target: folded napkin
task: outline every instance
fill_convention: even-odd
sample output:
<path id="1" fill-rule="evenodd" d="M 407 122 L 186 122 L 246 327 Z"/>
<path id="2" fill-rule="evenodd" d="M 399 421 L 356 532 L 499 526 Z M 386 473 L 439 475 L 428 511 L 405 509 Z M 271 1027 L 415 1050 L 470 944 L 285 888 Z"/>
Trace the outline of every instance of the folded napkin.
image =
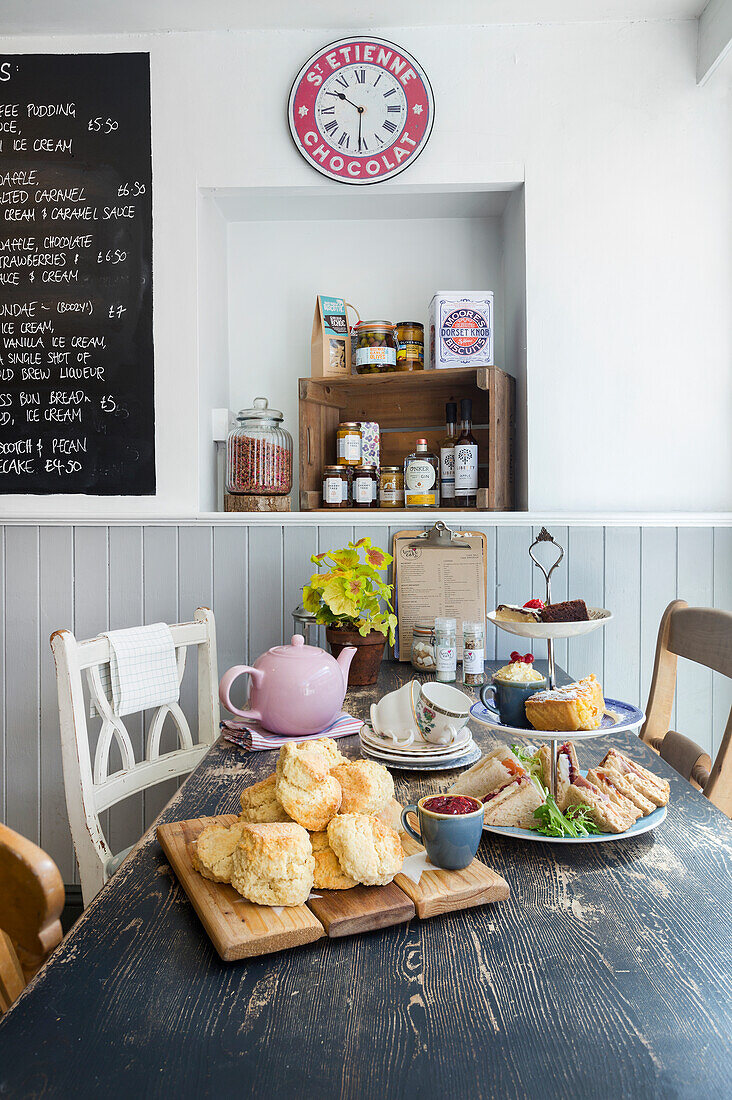
<path id="1" fill-rule="evenodd" d="M 230 720 L 224 720 L 220 724 L 225 739 L 249 751 L 267 750 L 277 748 L 294 740 L 301 741 L 326 737 L 336 738 L 355 735 L 364 723 L 343 711 L 333 724 L 320 732 L 308 735 L 279 735 L 266 730 L 255 723 L 246 723 Z"/>
<path id="2" fill-rule="evenodd" d="M 111 701 L 113 712 L 120 716 L 179 701 L 179 683 L 175 647 L 169 626 L 162 622 L 147 626 L 106 632 L 99 636 L 108 638 L 110 646 L 110 663 L 99 668 L 104 693 Z M 91 712 L 93 717 L 96 711 L 92 702 Z"/>

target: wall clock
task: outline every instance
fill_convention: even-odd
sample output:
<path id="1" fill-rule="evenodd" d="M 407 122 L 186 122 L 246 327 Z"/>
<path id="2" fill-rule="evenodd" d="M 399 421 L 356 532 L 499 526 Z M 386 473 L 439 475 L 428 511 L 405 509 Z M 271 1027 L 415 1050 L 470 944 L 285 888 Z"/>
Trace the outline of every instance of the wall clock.
<path id="1" fill-rule="evenodd" d="M 366 36 L 353 36 L 336 41 L 315 53 L 302 67 L 295 80 L 289 97 L 288 118 L 293 139 L 302 156 L 319 172 L 341 182 L 358 185 L 380 182 L 398 174 L 414 161 L 428 141 L 434 121 L 434 102 L 431 86 L 423 69 L 411 55 L 390 41 Z"/>

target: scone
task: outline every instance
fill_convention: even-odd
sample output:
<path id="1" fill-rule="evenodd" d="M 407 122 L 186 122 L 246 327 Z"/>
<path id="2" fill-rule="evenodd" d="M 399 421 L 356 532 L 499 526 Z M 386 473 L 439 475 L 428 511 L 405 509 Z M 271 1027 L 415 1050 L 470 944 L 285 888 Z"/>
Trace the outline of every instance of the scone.
<path id="1" fill-rule="evenodd" d="M 398 833 L 377 817 L 354 813 L 336 816 L 328 825 L 327 834 L 330 845 L 337 857 L 343 871 L 352 878 L 365 885 L 385 885 L 401 870 L 404 856 Z"/>
<path id="2" fill-rule="evenodd" d="M 274 773 L 266 779 L 242 791 L 240 798 L 242 811 L 239 817 L 240 822 L 261 823 L 285 822 L 291 820 L 276 798 L 276 776 Z"/>
<path id="3" fill-rule="evenodd" d="M 393 829 L 398 832 L 402 829 L 402 805 L 393 797 L 376 815 L 380 820 Z"/>
<path id="4" fill-rule="evenodd" d="M 204 877 L 216 882 L 229 882 L 231 878 L 233 853 L 241 838 L 242 825 L 238 822 L 229 827 L 221 825 L 211 825 L 203 829 L 190 849 L 191 861 L 195 869 Z"/>
<path id="5" fill-rule="evenodd" d="M 530 723 L 536 730 L 565 731 L 592 730 L 600 728 L 605 706 L 601 685 L 593 674 L 578 682 L 552 690 L 542 691 L 528 697 L 525 703 L 525 714 Z"/>
<path id="6" fill-rule="evenodd" d="M 313 889 L 343 890 L 355 887 L 359 884 L 343 871 L 337 858 L 329 844 L 327 830 L 310 834 L 310 838 L 315 862 Z"/>
<path id="7" fill-rule="evenodd" d="M 331 770 L 331 775 L 337 779 L 342 789 L 341 814 L 348 813 L 376 814 L 385 807 L 394 794 L 394 786 L 392 777 L 386 767 L 374 761 L 363 759 L 343 762 Z"/>
<path id="8" fill-rule="evenodd" d="M 314 751 L 320 753 L 328 762 L 331 769 L 336 766 L 345 762 L 347 758 L 341 754 L 334 739 L 326 737 L 322 737 L 304 742 L 300 742 L 301 747 L 307 746 L 310 751 Z"/>
<path id="9" fill-rule="evenodd" d="M 316 748 L 317 742 L 294 742 L 283 745 L 277 762 L 276 781 L 276 797 L 286 813 L 296 822 L 306 829 L 316 832 L 324 830 L 331 819 L 339 811 L 342 796 L 340 784 L 330 773 L 331 763 L 326 751 Z"/>
<path id="10" fill-rule="evenodd" d="M 231 884 L 247 900 L 261 905 L 294 906 L 303 904 L 311 892 L 315 862 L 309 836 L 305 829 L 294 823 L 241 824 L 241 840 L 234 850 Z"/>

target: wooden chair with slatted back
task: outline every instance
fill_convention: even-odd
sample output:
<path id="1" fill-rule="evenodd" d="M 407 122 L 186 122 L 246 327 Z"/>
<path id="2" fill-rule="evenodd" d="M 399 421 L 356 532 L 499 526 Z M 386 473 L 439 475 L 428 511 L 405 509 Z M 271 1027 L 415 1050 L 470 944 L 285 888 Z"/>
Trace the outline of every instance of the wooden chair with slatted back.
<path id="1" fill-rule="evenodd" d="M 646 711 L 646 720 L 640 732 L 642 740 L 658 751 L 664 759 L 728 816 L 732 818 L 732 707 L 729 714 L 722 741 L 713 766 L 710 758 L 698 744 L 670 728 L 677 673 L 677 658 L 681 656 L 732 679 L 732 613 L 712 608 L 690 607 L 681 599 L 668 604 L 661 621 L 657 642 L 653 675 Z"/>
<path id="2" fill-rule="evenodd" d="M 99 815 L 118 802 L 169 779 L 188 774 L 199 762 L 219 735 L 219 711 L 215 624 L 212 611 L 199 607 L 193 621 L 170 626 L 177 657 L 179 684 L 183 677 L 188 648 L 198 648 L 198 723 L 195 743 L 187 720 L 178 702 L 156 708 L 149 723 L 144 760 L 136 761 L 129 734 L 122 719 L 114 713 L 104 688 L 100 668 L 110 663 L 109 639 L 101 637 L 79 642 L 68 630 L 55 631 L 50 640 L 56 667 L 65 793 L 71 832 L 79 867 L 84 905 L 88 905 L 132 848 L 113 855 L 104 836 Z M 92 763 L 82 678 L 85 673 L 91 698 L 102 722 Z M 161 755 L 160 744 L 164 723 L 169 716 L 177 729 L 180 747 Z M 109 775 L 109 758 L 113 739 L 118 743 L 123 768 Z"/>
<path id="3" fill-rule="evenodd" d="M 62 931 L 59 919 L 64 905 L 64 886 L 56 864 L 42 849 L 9 828 L 0 823 L 0 1016 L 10 1007 L 30 979 L 62 939 Z"/>

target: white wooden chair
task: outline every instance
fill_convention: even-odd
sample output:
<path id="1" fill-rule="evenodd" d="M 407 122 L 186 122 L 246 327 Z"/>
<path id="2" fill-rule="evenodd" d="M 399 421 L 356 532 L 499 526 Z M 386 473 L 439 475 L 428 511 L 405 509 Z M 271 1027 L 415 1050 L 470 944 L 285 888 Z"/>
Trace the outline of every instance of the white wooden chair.
<path id="1" fill-rule="evenodd" d="M 183 678 L 187 649 L 192 646 L 198 647 L 198 735 L 195 743 L 188 723 L 178 702 L 156 708 L 149 725 L 144 760 L 136 761 L 124 720 L 115 715 L 103 688 L 99 668 L 110 662 L 109 640 L 100 637 L 80 642 L 67 630 L 55 631 L 50 640 L 56 666 L 65 792 L 72 837 L 79 866 L 84 904 L 88 905 L 131 849 L 112 855 L 99 822 L 100 813 L 131 795 L 169 779 L 190 773 L 219 734 L 219 712 L 215 625 L 212 611 L 199 607 L 193 621 L 169 626 L 176 648 L 179 683 Z M 82 675 L 85 671 L 90 695 L 102 723 L 92 766 Z M 177 728 L 180 748 L 160 755 L 160 738 L 168 715 Z M 109 775 L 109 756 L 113 739 L 117 742 L 124 766 L 118 771 Z"/>

